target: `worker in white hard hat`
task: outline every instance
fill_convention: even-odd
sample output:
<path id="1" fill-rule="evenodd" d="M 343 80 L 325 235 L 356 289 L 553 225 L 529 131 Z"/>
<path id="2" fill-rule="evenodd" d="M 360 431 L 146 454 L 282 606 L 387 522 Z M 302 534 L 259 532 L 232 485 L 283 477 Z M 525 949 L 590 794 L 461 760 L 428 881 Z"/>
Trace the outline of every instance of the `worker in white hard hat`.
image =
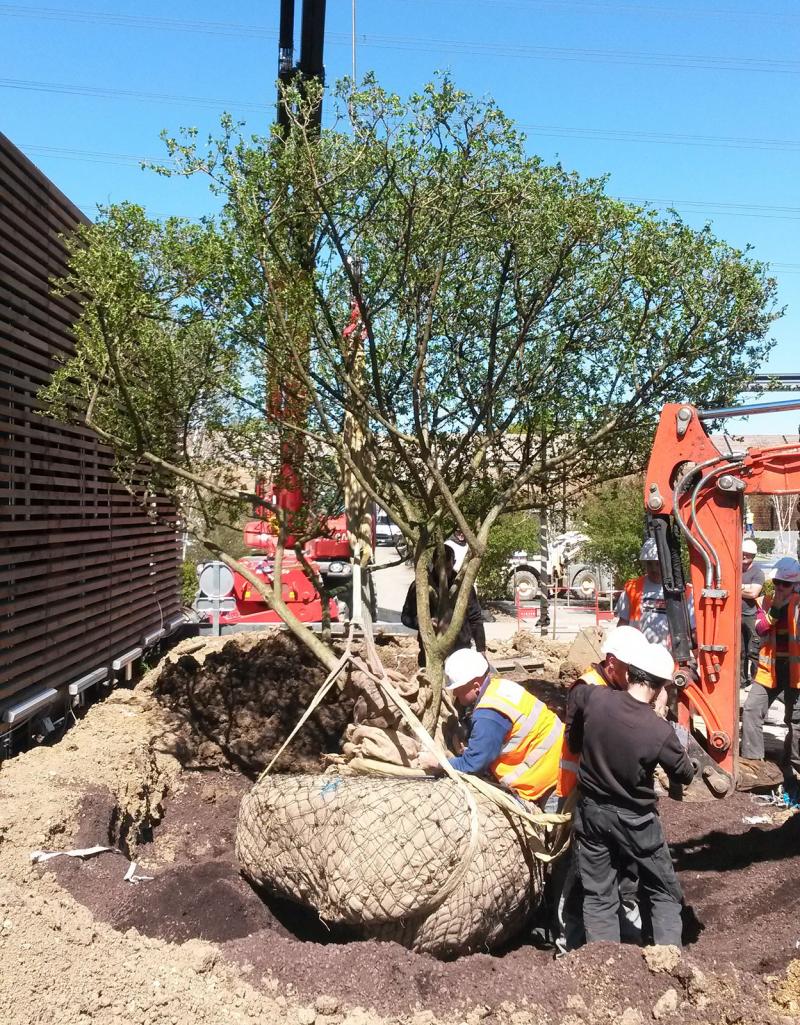
<path id="1" fill-rule="evenodd" d="M 609 631 L 601 647 L 602 660 L 589 666 L 573 684 L 571 690 L 581 686 L 608 687 L 615 690 L 626 690 L 628 685 L 628 667 L 637 650 L 649 646 L 641 631 L 629 626 L 620 626 Z M 585 942 L 582 915 L 583 892 L 578 876 L 573 850 L 554 872 L 557 907 L 557 948 L 561 952 L 577 948 Z M 565 732 L 559 767 L 557 793 L 559 797 L 559 810 L 568 810 L 577 784 L 580 755 L 579 723 L 573 726 L 574 737 L 571 742 Z M 637 893 L 638 883 L 635 872 L 626 872 L 621 880 L 620 921 L 623 938 L 633 942 L 640 936 L 641 927 Z"/>
<path id="2" fill-rule="evenodd" d="M 742 734 L 741 755 L 743 760 L 764 762 L 763 724 L 769 707 L 779 694 L 783 694 L 787 735 L 785 740 L 783 769 L 788 790 L 796 797 L 795 775 L 800 775 L 800 703 L 797 699 L 800 688 L 800 596 L 797 589 L 800 584 L 800 562 L 787 556 L 776 563 L 773 580 L 774 594 L 763 602 L 770 628 L 762 639 L 756 672 L 742 711 Z"/>
<path id="3" fill-rule="evenodd" d="M 488 774 L 526 805 L 536 804 L 542 810 L 555 810 L 557 799 L 555 792 L 563 734 L 563 722 L 545 705 L 516 682 L 494 675 L 484 655 L 466 647 L 452 653 L 445 661 L 445 686 L 460 706 L 472 709 L 467 746 L 461 755 L 450 759 L 450 764 L 457 770 L 478 775 Z M 435 757 L 424 750 L 419 757 L 419 765 L 430 772 L 437 772 L 440 767 Z"/>
<path id="4" fill-rule="evenodd" d="M 742 605 L 741 635 L 742 639 L 740 665 L 740 686 L 747 686 L 751 679 L 751 648 L 755 635 L 755 623 L 759 600 L 763 591 L 765 580 L 764 571 L 754 563 L 758 550 L 754 539 L 746 538 L 742 544 L 742 568 L 741 583 Z"/>
<path id="5" fill-rule="evenodd" d="M 671 725 L 656 715 L 652 707 L 660 690 L 672 678 L 673 662 L 670 653 L 660 644 L 649 644 L 629 653 L 627 691 L 603 687 L 579 687 L 570 692 L 566 724 L 571 743 L 580 749 L 577 805 L 574 819 L 578 865 L 584 892 L 583 918 L 588 942 L 620 941 L 620 866 L 634 864 L 638 872 L 640 898 L 649 906 L 653 943 L 681 946 L 681 893 L 657 813 L 653 771 L 660 765 L 674 784 L 686 784 L 693 778 L 694 768 Z"/>
<path id="6" fill-rule="evenodd" d="M 655 538 L 647 538 L 642 546 L 639 557 L 645 570 L 644 575 L 626 580 L 615 607 L 618 625 L 631 625 L 641 630 L 647 640 L 670 647 L 671 643 L 661 571 Z M 687 600 L 690 623 L 693 630 L 695 625 L 693 601 L 690 588 L 687 586 Z"/>
<path id="7" fill-rule="evenodd" d="M 648 643 L 641 631 L 629 626 L 619 626 L 609 631 L 601 647 L 602 661 L 592 664 L 576 679 L 571 689 L 579 685 L 605 686 L 624 691 L 628 684 L 628 667 L 632 653 Z M 562 749 L 557 790 L 559 797 L 566 799 L 576 786 L 579 757 L 578 748 L 571 748 L 569 740 L 565 735 Z"/>

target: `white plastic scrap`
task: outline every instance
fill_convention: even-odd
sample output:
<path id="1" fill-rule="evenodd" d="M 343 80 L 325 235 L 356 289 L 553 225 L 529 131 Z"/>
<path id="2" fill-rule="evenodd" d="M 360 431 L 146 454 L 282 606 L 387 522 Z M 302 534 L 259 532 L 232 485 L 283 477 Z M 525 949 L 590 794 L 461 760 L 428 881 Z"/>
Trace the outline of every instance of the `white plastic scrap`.
<path id="1" fill-rule="evenodd" d="M 45 862 L 60 856 L 64 856 L 83 859 L 107 852 L 122 854 L 118 849 L 107 846 L 96 846 L 91 848 L 75 849 L 64 851 L 45 851 L 39 850 L 31 852 L 30 859 L 35 864 Z M 124 881 L 134 884 L 144 881 L 151 881 L 154 877 L 136 874 L 137 862 L 131 862 L 124 877 Z"/>
<path id="2" fill-rule="evenodd" d="M 67 851 L 53 851 L 49 852 L 40 850 L 31 852 L 30 858 L 33 863 L 38 863 L 47 861 L 53 858 L 61 856 L 76 857 L 81 859 L 93 856 L 100 853 L 114 851 L 112 852 L 119 853 L 116 849 L 106 846 L 95 846 L 95 847 L 80 849 L 74 849 Z"/>
<path id="3" fill-rule="evenodd" d="M 124 877 L 124 880 L 133 884 L 137 884 L 143 881 L 150 881 L 154 878 L 150 876 L 136 874 L 137 864 L 136 862 L 131 862 L 127 871 Z"/>
<path id="4" fill-rule="evenodd" d="M 772 821 L 770 817 L 766 815 L 756 815 L 752 816 L 744 816 L 742 820 L 745 824 L 767 824 Z"/>

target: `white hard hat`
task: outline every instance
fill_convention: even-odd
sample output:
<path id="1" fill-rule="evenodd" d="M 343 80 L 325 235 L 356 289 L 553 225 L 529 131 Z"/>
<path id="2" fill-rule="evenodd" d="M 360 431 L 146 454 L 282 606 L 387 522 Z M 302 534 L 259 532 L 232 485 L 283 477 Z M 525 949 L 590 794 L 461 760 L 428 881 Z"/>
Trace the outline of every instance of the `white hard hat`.
<path id="1" fill-rule="evenodd" d="M 756 543 L 753 539 L 748 538 L 743 541 L 742 546 L 742 552 L 746 554 L 751 554 L 755 555 L 758 551 L 758 547 Z"/>
<path id="2" fill-rule="evenodd" d="M 644 542 L 640 551 L 639 556 L 640 561 L 658 561 L 658 549 L 654 538 L 647 538 Z"/>
<path id="3" fill-rule="evenodd" d="M 783 557 L 777 562 L 772 579 L 793 583 L 800 582 L 800 563 L 792 557 Z"/>
<path id="4" fill-rule="evenodd" d="M 601 647 L 602 656 L 612 655 L 626 664 L 630 664 L 630 655 L 640 647 L 648 644 L 641 631 L 631 626 L 623 625 L 609 631 Z"/>
<path id="5" fill-rule="evenodd" d="M 489 669 L 488 661 L 482 653 L 470 648 L 454 651 L 445 661 L 444 667 L 445 677 L 445 690 L 453 690 L 475 679 L 485 676 Z"/>
<path id="6" fill-rule="evenodd" d="M 674 668 L 674 661 L 672 655 L 662 644 L 648 642 L 631 652 L 628 663 L 630 667 L 640 670 L 656 680 L 666 682 L 672 679 Z"/>

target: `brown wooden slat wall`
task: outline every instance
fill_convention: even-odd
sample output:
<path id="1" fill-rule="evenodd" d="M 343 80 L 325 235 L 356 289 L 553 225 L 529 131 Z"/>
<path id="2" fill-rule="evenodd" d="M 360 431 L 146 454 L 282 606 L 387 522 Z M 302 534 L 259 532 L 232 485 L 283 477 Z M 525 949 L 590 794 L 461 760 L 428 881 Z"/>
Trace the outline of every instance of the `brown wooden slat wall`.
<path id="1" fill-rule="evenodd" d="M 58 236 L 86 218 L 7 138 L 0 133 L 0 702 L 35 685 L 60 688 L 140 645 L 144 636 L 175 620 L 180 610 L 177 571 L 179 549 L 171 506 L 159 499 L 157 524 L 151 521 L 131 496 L 113 480 L 111 452 L 88 430 L 59 423 L 36 412 L 36 391 L 49 380 L 58 357 L 73 352 L 71 326 L 80 308 L 75 301 L 54 297 L 49 279 L 64 272 L 64 248 Z"/>

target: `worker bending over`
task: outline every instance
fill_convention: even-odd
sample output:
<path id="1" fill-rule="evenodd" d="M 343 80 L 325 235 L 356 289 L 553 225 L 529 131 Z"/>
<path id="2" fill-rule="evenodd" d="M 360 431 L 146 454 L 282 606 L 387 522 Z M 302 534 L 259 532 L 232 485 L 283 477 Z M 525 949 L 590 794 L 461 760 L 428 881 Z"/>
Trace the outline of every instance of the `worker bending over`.
<path id="1" fill-rule="evenodd" d="M 460 771 L 477 775 L 489 774 L 526 806 L 536 804 L 537 810 L 554 811 L 557 801 L 555 792 L 564 727 L 560 719 L 539 700 L 515 682 L 493 674 L 484 655 L 472 649 L 462 649 L 452 653 L 445 662 L 445 685 L 459 705 L 465 708 L 472 707 L 467 746 L 461 755 L 450 759 L 450 765 Z M 441 768 L 434 755 L 424 751 L 419 756 L 419 765 L 427 771 L 436 772 Z"/>
<path id="2" fill-rule="evenodd" d="M 795 774 L 800 775 L 800 704 L 797 700 L 800 683 L 800 597 L 795 590 L 800 582 L 800 564 L 794 558 L 784 557 L 777 562 L 773 579 L 774 597 L 765 599 L 764 606 L 770 626 L 769 632 L 763 638 L 754 679 L 743 708 L 741 755 L 743 759 L 764 761 L 764 746 L 763 727 L 768 709 L 777 696 L 782 693 L 785 706 L 785 721 L 787 728 L 784 751 L 784 772 L 787 788 L 794 797 L 797 793 Z"/>
<path id="3" fill-rule="evenodd" d="M 618 618 L 618 626 L 629 625 L 639 629 L 648 641 L 671 647 L 671 642 L 661 570 L 656 542 L 653 538 L 647 538 L 640 551 L 640 559 L 645 570 L 643 575 L 626 581 L 615 607 L 615 614 Z M 695 628 L 694 610 L 691 589 L 687 586 L 686 597 L 691 628 Z"/>
<path id="4" fill-rule="evenodd" d="M 567 717 L 569 744 L 580 752 L 577 805 L 574 822 L 579 872 L 584 891 L 584 923 L 588 942 L 620 941 L 619 865 L 636 864 L 641 897 L 649 906 L 654 943 L 681 945 L 681 892 L 658 817 L 653 772 L 659 764 L 674 783 L 688 784 L 695 772 L 671 725 L 656 715 L 652 706 L 662 687 L 671 679 L 674 662 L 666 649 L 656 643 L 629 654 L 627 692 L 604 687 L 576 687 L 570 694 Z"/>

